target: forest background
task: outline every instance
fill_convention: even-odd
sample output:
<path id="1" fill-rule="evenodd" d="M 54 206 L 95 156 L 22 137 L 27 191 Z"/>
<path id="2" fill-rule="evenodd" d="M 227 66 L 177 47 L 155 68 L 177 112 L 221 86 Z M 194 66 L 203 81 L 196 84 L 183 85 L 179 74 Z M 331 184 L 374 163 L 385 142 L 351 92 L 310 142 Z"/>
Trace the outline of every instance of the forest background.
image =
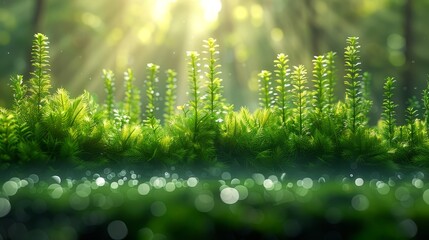
<path id="1" fill-rule="evenodd" d="M 161 71 L 171 68 L 178 70 L 178 104 L 183 104 L 186 100 L 187 77 L 185 56 L 187 50 L 201 50 L 202 40 L 211 37 L 218 39 L 226 99 L 238 109 L 243 105 L 256 110 L 258 97 L 258 73 L 264 69 L 271 69 L 273 60 L 278 53 L 283 52 L 291 57 L 290 65 L 304 64 L 310 70 L 312 57 L 332 50 L 339 54 L 338 64 L 343 63 L 342 54 L 347 36 L 358 36 L 362 45 L 362 69 L 372 74 L 371 91 L 374 102 L 370 115 L 370 123 L 375 124 L 381 113 L 382 90 L 385 77 L 392 76 L 399 81 L 395 100 L 398 104 L 398 122 L 402 123 L 407 100 L 414 95 L 420 98 L 427 81 L 429 72 L 429 34 L 427 30 L 429 1 L 421 0 L 217 0 L 128 0 L 116 1 L 94 0 L 89 1 L 81 0 L 66 1 L 50 0 L 0 0 L 0 106 L 9 107 L 12 103 L 12 91 L 8 87 L 11 75 L 30 73 L 31 39 L 35 32 L 42 32 L 50 38 L 53 87 L 64 87 L 74 96 L 81 94 L 85 88 L 102 101 L 105 97 L 101 75 L 103 68 L 111 69 L 119 76 L 129 68 L 134 69 L 138 84 L 143 85 L 146 64 L 151 62 L 161 65 Z M 123 80 L 117 77 L 118 98 L 122 97 Z M 337 85 L 337 97 L 343 98 L 344 86 L 341 82 Z M 338 66 L 340 80 L 344 75 L 343 66 Z"/>

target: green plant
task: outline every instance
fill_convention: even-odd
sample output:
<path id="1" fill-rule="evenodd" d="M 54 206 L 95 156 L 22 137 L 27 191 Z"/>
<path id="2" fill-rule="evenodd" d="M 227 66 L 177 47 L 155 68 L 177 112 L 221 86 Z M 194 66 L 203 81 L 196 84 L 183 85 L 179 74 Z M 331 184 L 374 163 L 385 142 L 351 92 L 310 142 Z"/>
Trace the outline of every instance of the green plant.
<path id="1" fill-rule="evenodd" d="M 219 53 L 217 49 L 220 46 L 216 44 L 216 39 L 210 38 L 204 41 L 206 50 L 204 53 L 208 55 L 204 60 L 208 63 L 204 65 L 207 70 L 205 73 L 207 80 L 207 87 L 206 91 L 207 97 L 205 107 L 206 111 L 208 111 L 209 116 L 212 120 L 217 121 L 223 117 L 224 104 L 225 100 L 222 95 L 223 86 L 222 85 L 222 79 L 219 78 L 220 73 L 219 68 L 222 66 L 216 62 L 218 62 L 218 58 L 217 56 Z"/>
<path id="2" fill-rule="evenodd" d="M 357 37 L 348 37 L 347 40 L 347 45 L 345 49 L 344 58 L 345 56 L 346 76 L 345 74 L 346 96 L 345 103 L 348 109 L 347 114 L 346 125 L 348 129 L 350 129 L 352 133 L 356 133 L 356 132 L 361 126 L 362 128 L 364 115 L 363 109 L 362 88 L 363 90 L 362 82 L 362 78 L 360 66 L 361 65 L 359 53 L 360 53 L 360 46 L 358 42 L 359 38 Z"/>
<path id="3" fill-rule="evenodd" d="M 288 62 L 289 60 L 287 55 L 283 54 L 278 54 L 276 60 L 274 60 L 274 64 L 276 69 L 274 70 L 276 78 L 277 85 L 275 89 L 276 90 L 275 101 L 276 105 L 281 117 L 281 121 L 284 126 L 286 124 L 288 107 L 289 103 L 289 94 L 291 86 L 289 76 L 290 75 L 289 70 Z M 266 76 L 262 76 L 263 79 Z"/>
<path id="4" fill-rule="evenodd" d="M 16 75 L 16 76 L 11 78 L 11 86 L 13 91 L 14 103 L 17 108 L 25 98 L 25 97 L 27 93 L 27 87 L 24 83 L 23 76 L 21 75 Z"/>
<path id="5" fill-rule="evenodd" d="M 105 105 L 106 109 L 106 116 L 111 119 L 112 119 L 114 115 L 115 103 L 114 97 L 115 93 L 115 80 L 113 72 L 110 70 L 103 69 L 102 74 L 102 78 L 104 82 L 104 86 L 105 90 L 107 96 L 106 97 Z"/>
<path id="6" fill-rule="evenodd" d="M 17 122 L 14 115 L 6 110 L 0 108 L 0 166 L 2 165 L 6 167 L 12 161 L 17 157 L 17 147 L 20 141 L 19 137 L 18 128 Z"/>
<path id="7" fill-rule="evenodd" d="M 307 119 L 308 111 L 308 87 L 306 86 L 307 82 L 307 71 L 303 65 L 295 66 L 292 72 L 292 103 L 294 107 L 292 116 L 293 118 L 294 129 L 298 136 L 302 136 L 306 135 L 309 128 Z"/>
<path id="8" fill-rule="evenodd" d="M 423 98 L 424 116 L 424 120 L 426 128 L 426 132 L 429 137 L 429 74 L 427 77 L 427 86 L 423 91 Z"/>
<path id="9" fill-rule="evenodd" d="M 335 92 L 336 76 L 335 78 L 336 72 L 336 67 L 335 65 L 336 53 L 331 51 L 326 54 L 326 64 L 327 72 L 326 70 L 327 85 L 328 83 L 327 90 L 327 103 L 329 104 L 331 111 L 336 100 L 335 97 Z"/>
<path id="10" fill-rule="evenodd" d="M 396 121 L 395 117 L 396 113 L 395 112 L 395 108 L 398 106 L 393 101 L 395 85 L 396 80 L 392 77 L 388 77 L 385 82 L 384 85 L 384 97 L 382 105 L 383 105 L 382 119 L 383 123 L 383 134 L 385 138 L 388 142 L 390 147 L 391 147 L 395 137 L 395 131 Z"/>
<path id="11" fill-rule="evenodd" d="M 82 155 L 88 158 L 92 158 L 90 152 L 97 150 L 101 151 L 105 149 L 103 139 L 104 131 L 102 122 L 103 116 L 103 112 L 99 110 L 89 93 L 87 92 L 74 99 L 70 97 L 67 91 L 63 89 L 58 89 L 56 93 L 50 96 L 44 109 L 44 113 L 41 124 L 46 134 L 43 140 L 41 140 L 41 148 L 49 154 L 51 160 L 58 160 L 58 162 L 71 161 L 80 161 Z"/>
<path id="12" fill-rule="evenodd" d="M 148 71 L 147 78 L 145 82 L 146 88 L 146 98 L 147 102 L 145 114 L 145 118 L 144 123 L 151 128 L 154 129 L 158 128 L 159 122 L 159 120 L 155 117 L 156 103 L 158 99 L 159 94 L 157 91 L 156 84 L 157 84 L 159 80 L 157 75 L 158 75 L 160 66 L 150 63 L 147 66 L 146 70 Z"/>
<path id="13" fill-rule="evenodd" d="M 259 104 L 261 108 L 265 109 L 269 109 L 272 107 L 273 103 L 273 89 L 271 85 L 272 85 L 271 78 L 272 73 L 266 70 L 262 70 L 258 75 L 260 79 L 259 80 Z"/>
<path id="14" fill-rule="evenodd" d="M 165 102 L 164 119 L 165 123 L 170 123 L 172 119 L 174 116 L 175 109 L 176 95 L 177 81 L 176 77 L 177 73 L 173 70 L 169 68 L 166 72 L 167 76 L 166 85 Z"/>
<path id="15" fill-rule="evenodd" d="M 14 100 L 13 103 L 14 117 L 16 120 L 20 129 L 20 134 L 23 138 L 27 138 L 31 133 L 28 128 L 29 124 L 32 124 L 31 121 L 34 118 L 31 118 L 31 108 L 32 104 L 28 101 L 27 92 L 27 86 L 24 82 L 23 75 L 17 75 L 11 78 L 11 86 L 13 93 Z"/>
<path id="16" fill-rule="evenodd" d="M 127 70 L 124 74 L 124 80 L 125 94 L 123 106 L 123 109 L 126 115 L 130 117 L 130 121 L 133 122 L 139 122 L 141 113 L 140 106 L 141 105 L 140 100 L 140 92 L 138 88 L 134 85 L 135 79 L 134 74 L 132 70 L 131 69 L 127 69 Z"/>
<path id="17" fill-rule="evenodd" d="M 277 119 L 271 116 L 275 113 L 269 109 L 257 109 L 253 114 L 246 108 L 242 108 L 237 112 L 229 113 L 226 117 L 224 123 L 225 127 L 221 139 L 221 150 L 222 156 L 226 161 L 230 161 L 234 164 L 239 164 L 242 166 L 265 166 L 281 164 L 286 160 L 289 147 L 286 140 L 288 136 L 284 127 L 279 129 Z"/>
<path id="18" fill-rule="evenodd" d="M 46 139 L 46 132 L 41 125 L 44 114 L 44 109 L 48 102 L 51 85 L 50 79 L 49 48 L 49 43 L 48 38 L 44 35 L 39 33 L 34 35 L 31 53 L 31 61 L 32 69 L 28 83 L 26 85 L 22 76 L 18 75 L 11 79 L 11 86 L 14 93 L 14 106 L 13 110 L 10 114 L 14 115 L 13 121 L 5 124 L 10 127 L 17 125 L 13 128 L 18 141 L 15 146 L 15 153 L 10 149 L 10 153 L 17 158 L 17 162 L 21 162 L 29 160 L 33 158 L 43 160 L 44 156 L 40 147 L 40 142 Z"/>
<path id="19" fill-rule="evenodd" d="M 182 111 L 175 113 L 176 72 L 168 69 L 166 83 L 164 125 L 156 118 L 158 91 L 157 81 L 160 66 L 148 63 L 145 85 L 147 103 L 143 122 L 140 121 L 140 91 L 136 86 L 133 71 L 129 68 L 124 74 L 125 97 L 121 104 L 114 101 L 115 92 L 114 75 L 111 70 L 103 70 L 102 76 L 107 96 L 104 106 L 100 107 L 90 93 L 86 92 L 73 99 L 65 89 L 59 89 L 53 94 L 49 93 L 50 83 L 47 38 L 37 34 L 33 43 L 33 71 L 28 85 L 20 75 L 11 78 L 11 85 L 14 96 L 13 109 L 0 109 L 0 167 L 6 167 L 16 162 L 21 164 L 44 163 L 54 164 L 63 163 L 82 164 L 82 162 L 104 163 L 108 160 L 115 162 L 136 162 L 149 161 L 153 164 L 171 164 L 184 163 L 207 166 L 229 164 L 242 166 L 287 167 L 298 165 L 309 167 L 338 164 L 347 167 L 370 166 L 391 166 L 392 160 L 399 164 L 429 165 L 428 137 L 429 101 L 429 87 L 423 91 L 424 121 L 418 118 L 419 102 L 416 98 L 411 99 L 406 112 L 406 124 L 397 126 L 395 116 L 394 89 L 395 79 L 389 76 L 384 84 L 383 112 L 379 126 L 368 126 L 367 116 L 371 108 L 369 74 L 361 75 L 358 38 L 348 38 L 345 50 L 345 72 L 346 96 L 344 101 L 337 101 L 334 95 L 335 77 L 335 53 L 331 52 L 314 58 L 312 76 L 313 90 L 309 91 L 306 68 L 302 65 L 289 69 L 287 56 L 280 53 L 274 61 L 274 74 L 265 70 L 258 74 L 260 80 L 259 103 L 260 107 L 252 113 L 245 106 L 238 111 L 233 111 L 231 106 L 227 106 L 223 97 L 216 40 L 212 39 L 205 41 L 204 73 L 202 77 L 199 52 L 188 52 L 189 102 L 183 106 L 177 107 Z"/>
<path id="20" fill-rule="evenodd" d="M 48 45 L 49 43 L 48 38 L 44 35 L 39 33 L 35 35 L 35 38 L 33 42 L 32 53 L 32 62 L 33 70 L 31 73 L 31 75 L 29 91 L 31 95 L 30 99 L 34 104 L 37 116 L 40 117 L 42 113 L 41 110 L 46 98 L 49 94 L 49 91 L 51 87 L 50 78 L 49 74 L 50 70 Z"/>
<path id="21" fill-rule="evenodd" d="M 176 115 L 167 127 L 167 131 L 174 137 L 170 148 L 175 150 L 174 154 L 177 160 L 185 161 L 189 163 L 200 164 L 213 163 L 215 156 L 214 141 L 216 134 L 216 122 L 210 121 L 209 112 L 205 110 L 207 106 L 205 104 L 204 99 L 201 93 L 200 60 L 199 54 L 194 51 L 187 52 L 188 62 L 188 81 L 190 90 L 189 95 L 189 102 L 184 106 L 179 108 L 182 110 L 182 114 Z M 194 161 L 198 159 L 198 163 Z"/>
<path id="22" fill-rule="evenodd" d="M 313 78 L 312 82 L 314 83 L 314 90 L 312 94 L 312 105 L 315 119 L 323 118 L 328 109 L 327 110 L 328 104 L 328 92 L 331 91 L 327 77 L 327 66 L 325 56 L 321 55 L 319 56 L 315 56 L 313 60 Z"/>
<path id="23" fill-rule="evenodd" d="M 409 99 L 408 105 L 406 109 L 406 122 L 408 130 L 408 142 L 410 146 L 414 146 L 417 142 L 417 135 L 416 122 L 418 119 L 418 115 L 419 103 L 415 96 L 413 98 Z"/>
<path id="24" fill-rule="evenodd" d="M 200 125 L 203 117 L 201 112 L 202 106 L 201 100 L 200 85 L 201 85 L 199 80 L 201 76 L 199 76 L 201 71 L 199 68 L 200 62 L 199 64 L 200 58 L 197 52 L 192 51 L 186 53 L 189 59 L 188 64 L 188 75 L 190 87 L 191 92 L 189 93 L 191 98 L 189 102 L 189 107 L 192 115 L 193 121 L 193 143 L 197 139 L 201 125 Z"/>
<path id="25" fill-rule="evenodd" d="M 364 72 L 362 76 L 362 118 L 363 124 L 366 124 L 368 120 L 368 117 L 367 117 L 371 109 L 372 105 L 371 95 L 370 93 L 371 85 L 370 87 L 371 81 L 371 76 L 368 72 Z"/>

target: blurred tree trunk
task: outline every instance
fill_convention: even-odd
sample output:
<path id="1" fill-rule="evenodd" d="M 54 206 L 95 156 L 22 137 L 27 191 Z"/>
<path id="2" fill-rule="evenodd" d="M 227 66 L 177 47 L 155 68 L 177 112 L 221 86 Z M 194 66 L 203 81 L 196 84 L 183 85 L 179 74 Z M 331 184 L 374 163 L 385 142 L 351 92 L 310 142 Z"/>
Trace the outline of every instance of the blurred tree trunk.
<path id="1" fill-rule="evenodd" d="M 43 14 L 43 10 L 45 5 L 45 0 L 36 0 L 34 8 L 33 23 L 33 27 L 34 33 L 37 33 L 39 30 L 41 21 L 42 21 Z"/>
<path id="2" fill-rule="evenodd" d="M 404 50 L 405 63 L 404 65 L 402 75 L 402 84 L 401 88 L 402 94 L 402 99 L 405 103 L 413 94 L 413 86 L 415 86 L 413 76 L 413 70 L 412 66 L 413 56 L 413 30 L 412 25 L 413 27 L 413 0 L 405 0 L 404 6 L 403 19 L 404 23 L 403 27 L 404 41 L 405 39 Z"/>
<path id="3" fill-rule="evenodd" d="M 249 100 L 248 96 L 242 94 L 242 89 L 246 89 L 247 82 L 242 80 L 249 79 L 245 72 L 242 71 L 242 65 L 237 59 L 235 48 L 233 45 L 220 42 L 218 43 L 226 49 L 223 50 L 224 56 L 230 64 L 228 64 L 229 70 L 227 71 L 231 73 L 231 78 L 236 80 L 228 82 L 231 85 L 224 89 L 230 89 L 230 92 L 226 92 L 227 90 L 223 93 L 226 95 L 234 96 L 234 101 L 239 105 L 245 105 Z M 219 25 L 225 27 L 222 29 L 218 28 L 215 32 L 215 36 L 233 36 L 235 31 L 237 27 L 236 27 L 233 15 L 233 11 L 236 4 L 231 1 L 227 0 L 222 0 L 222 9 L 219 16 Z M 225 69 L 228 66 L 221 66 Z M 244 41 L 240 39 L 241 43 L 244 43 Z"/>
<path id="4" fill-rule="evenodd" d="M 316 18 L 317 20 L 317 14 L 314 7 L 314 1 L 312 0 L 305 0 L 304 3 L 307 10 L 307 20 L 309 28 L 309 39 L 311 46 L 311 55 L 320 55 L 319 50 L 320 52 L 319 46 L 320 30 L 317 24 Z"/>

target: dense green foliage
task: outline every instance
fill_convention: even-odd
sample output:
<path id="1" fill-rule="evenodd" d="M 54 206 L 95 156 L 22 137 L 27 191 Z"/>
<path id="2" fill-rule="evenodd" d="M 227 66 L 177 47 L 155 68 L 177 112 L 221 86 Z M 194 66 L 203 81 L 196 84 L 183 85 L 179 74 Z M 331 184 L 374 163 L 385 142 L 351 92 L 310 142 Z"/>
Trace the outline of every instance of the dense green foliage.
<path id="1" fill-rule="evenodd" d="M 165 79 L 158 77 L 160 66 L 148 63 L 146 70 L 145 96 L 140 103 L 140 91 L 134 83 L 134 73 L 129 69 L 124 76 L 124 101 L 115 101 L 115 77 L 112 71 L 104 70 L 102 76 L 107 96 L 105 104 L 99 105 L 89 93 L 85 92 L 76 98 L 71 98 L 66 90 L 60 88 L 54 93 L 50 93 L 48 38 L 41 34 L 36 34 L 32 54 L 33 71 L 28 83 L 19 75 L 10 79 L 14 97 L 14 108 L 0 110 L 0 154 L 1 166 L 6 167 L 15 164 L 79 164 L 83 162 L 101 163 L 110 162 L 126 162 L 160 164 L 172 164 L 189 163 L 206 166 L 219 164 L 247 166 L 252 165 L 263 165 L 267 167 L 308 166 L 342 166 L 347 167 L 392 166 L 396 163 L 411 166 L 427 166 L 429 162 L 427 122 L 428 118 L 428 89 L 423 92 L 424 119 L 419 119 L 420 102 L 415 98 L 411 99 L 406 114 L 406 125 L 396 126 L 395 111 L 397 105 L 393 102 L 394 78 L 387 78 L 384 89 L 383 114 L 379 126 L 368 126 L 367 115 L 372 105 L 368 89 L 370 76 L 362 73 L 358 38 L 348 38 L 345 50 L 345 77 L 346 93 L 344 101 L 336 101 L 334 96 L 335 78 L 335 53 L 331 52 L 314 58 L 311 81 L 307 80 L 307 70 L 303 65 L 295 66 L 289 70 L 287 54 L 279 54 L 274 62 L 274 75 L 265 69 L 260 75 L 260 107 L 253 114 L 246 107 L 234 112 L 222 95 L 222 88 L 219 70 L 217 45 L 214 39 L 205 40 L 204 56 L 201 61 L 199 52 L 188 52 L 189 102 L 175 110 L 176 72 L 168 70 Z M 159 84 L 166 84 L 164 119 L 158 119 L 162 114 L 158 106 Z M 143 118 L 139 106 L 145 106 Z"/>

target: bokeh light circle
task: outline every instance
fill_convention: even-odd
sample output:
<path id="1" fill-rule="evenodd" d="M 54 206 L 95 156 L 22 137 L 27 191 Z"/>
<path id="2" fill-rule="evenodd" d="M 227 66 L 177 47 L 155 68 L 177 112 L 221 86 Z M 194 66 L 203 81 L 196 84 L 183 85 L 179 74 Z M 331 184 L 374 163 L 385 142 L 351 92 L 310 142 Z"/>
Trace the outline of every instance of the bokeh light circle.
<path id="1" fill-rule="evenodd" d="M 194 177 L 190 177 L 187 181 L 187 185 L 190 187 L 195 187 L 198 183 L 198 179 Z"/>
<path id="2" fill-rule="evenodd" d="M 150 187 L 147 183 L 143 183 L 139 185 L 137 191 L 138 189 L 138 193 L 141 195 L 147 195 L 150 191 Z"/>
<path id="3" fill-rule="evenodd" d="M 239 199 L 239 192 L 234 188 L 227 187 L 223 189 L 222 189 L 220 193 L 221 200 L 225 203 L 228 204 L 232 204 L 236 203 Z"/>
<path id="4" fill-rule="evenodd" d="M 423 199 L 425 203 L 429 205 L 429 189 L 428 189 L 424 191 L 423 194 Z"/>
<path id="5" fill-rule="evenodd" d="M 160 217 L 164 215 L 167 211 L 166 205 L 162 202 L 161 201 L 157 201 L 153 203 L 152 204 L 150 209 L 153 216 Z"/>
<path id="6" fill-rule="evenodd" d="M 3 184 L 3 192 L 8 196 L 12 196 L 16 194 L 18 190 L 19 186 L 18 185 L 15 181 L 8 181 Z"/>
<path id="7" fill-rule="evenodd" d="M 379 194 L 384 195 L 388 194 L 390 191 L 390 187 L 389 185 L 382 182 L 378 184 L 377 185 L 377 190 Z"/>
<path id="8" fill-rule="evenodd" d="M 98 177 L 95 182 L 96 182 L 96 185 L 100 187 L 104 186 L 106 182 L 104 178 L 102 177 Z"/>
<path id="9" fill-rule="evenodd" d="M 313 180 L 310 178 L 304 178 L 302 181 L 302 187 L 306 189 L 311 189 L 313 186 Z"/>
<path id="10" fill-rule="evenodd" d="M 354 209 L 358 211 L 363 211 L 367 210 L 369 206 L 369 202 L 368 198 L 364 195 L 362 194 L 358 194 L 352 198 L 351 204 Z"/>
<path id="11" fill-rule="evenodd" d="M 128 234 L 128 229 L 126 225 L 123 221 L 117 220 L 115 220 L 110 223 L 107 228 L 108 233 L 111 238 L 117 240 L 124 239 Z"/>
<path id="12" fill-rule="evenodd" d="M 355 185 L 359 187 L 363 186 L 364 182 L 365 181 L 361 178 L 356 178 L 355 181 Z"/>
<path id="13" fill-rule="evenodd" d="M 201 194 L 196 197 L 194 204 L 197 210 L 201 212 L 207 212 L 211 211 L 214 207 L 214 202 L 213 197 L 208 194 Z"/>
<path id="14" fill-rule="evenodd" d="M 413 238 L 417 235 L 418 231 L 418 228 L 416 224 L 413 220 L 409 219 L 407 219 L 400 222 L 399 225 L 405 235 L 409 238 Z"/>
<path id="15" fill-rule="evenodd" d="M 2 198 L 0 198 L 0 217 L 4 217 L 5 216 L 9 213 L 11 209 L 11 205 L 8 199 Z"/>

